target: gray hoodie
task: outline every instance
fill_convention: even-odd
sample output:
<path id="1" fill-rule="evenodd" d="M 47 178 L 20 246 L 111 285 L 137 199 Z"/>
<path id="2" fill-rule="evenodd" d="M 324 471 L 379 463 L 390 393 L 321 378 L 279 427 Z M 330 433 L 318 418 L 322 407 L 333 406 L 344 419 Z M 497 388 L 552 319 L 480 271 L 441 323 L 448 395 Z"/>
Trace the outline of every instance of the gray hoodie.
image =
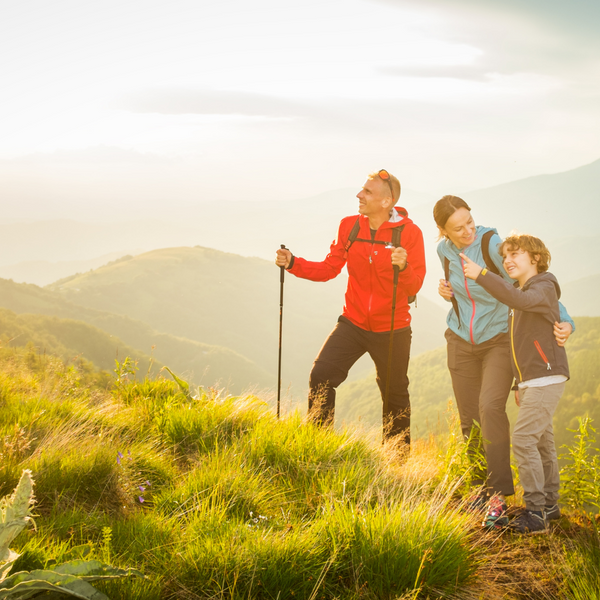
<path id="1" fill-rule="evenodd" d="M 496 299 L 510 307 L 509 318 L 509 327 L 511 339 L 513 370 L 517 383 L 547 376 L 563 375 L 569 378 L 569 369 L 565 348 L 558 346 L 553 333 L 554 321 L 560 321 L 559 310 L 560 287 L 554 275 L 548 272 L 537 274 L 526 282 L 521 290 L 493 273 L 487 271 L 475 280 Z"/>

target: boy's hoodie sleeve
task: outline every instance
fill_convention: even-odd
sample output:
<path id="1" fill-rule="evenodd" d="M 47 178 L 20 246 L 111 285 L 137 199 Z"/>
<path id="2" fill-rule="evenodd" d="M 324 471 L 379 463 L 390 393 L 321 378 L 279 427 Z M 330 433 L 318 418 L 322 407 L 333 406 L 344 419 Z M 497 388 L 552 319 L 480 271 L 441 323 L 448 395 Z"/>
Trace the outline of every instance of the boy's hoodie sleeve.
<path id="1" fill-rule="evenodd" d="M 553 302 L 556 302 L 556 290 L 554 284 L 551 280 L 540 280 L 534 285 L 525 290 L 518 289 L 500 277 L 489 271 L 485 271 L 485 274 L 481 274 L 477 277 L 476 282 L 489 292 L 492 296 L 504 304 L 512 308 L 526 312 L 547 313 L 554 306 Z"/>

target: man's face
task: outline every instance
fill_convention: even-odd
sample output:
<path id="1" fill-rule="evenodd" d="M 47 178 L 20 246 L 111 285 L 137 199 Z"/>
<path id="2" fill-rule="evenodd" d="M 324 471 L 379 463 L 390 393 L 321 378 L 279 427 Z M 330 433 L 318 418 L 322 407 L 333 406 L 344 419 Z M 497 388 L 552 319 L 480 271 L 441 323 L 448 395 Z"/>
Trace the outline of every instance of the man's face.
<path id="1" fill-rule="evenodd" d="M 357 195 L 359 202 L 359 214 L 366 216 L 373 216 L 381 212 L 389 211 L 390 203 L 390 194 L 389 187 L 385 182 L 378 178 L 374 179 L 367 179 L 361 190 Z"/>

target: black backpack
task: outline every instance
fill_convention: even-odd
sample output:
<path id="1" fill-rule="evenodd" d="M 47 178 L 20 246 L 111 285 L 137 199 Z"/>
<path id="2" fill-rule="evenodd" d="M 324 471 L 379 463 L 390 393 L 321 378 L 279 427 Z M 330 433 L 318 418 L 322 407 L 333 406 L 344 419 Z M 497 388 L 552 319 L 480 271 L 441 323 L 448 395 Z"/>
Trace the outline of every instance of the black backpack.
<path id="1" fill-rule="evenodd" d="M 491 230 L 485 233 L 482 237 L 481 248 L 484 261 L 488 270 L 500 276 L 500 272 L 496 265 L 491 258 L 489 251 L 489 243 L 490 239 L 495 232 Z M 445 280 L 449 282 L 449 273 L 450 261 L 446 256 L 444 259 L 444 270 Z M 451 301 L 459 322 L 459 327 L 461 321 L 458 303 L 454 295 L 451 300 Z"/>
<path id="2" fill-rule="evenodd" d="M 364 242 L 372 244 L 380 244 L 388 247 L 389 243 L 381 240 L 375 240 L 358 238 L 358 236 L 360 225 L 359 217 L 357 217 L 344 248 L 347 254 L 354 242 Z M 405 225 L 401 225 L 401 226 L 393 228 L 392 233 L 392 245 L 398 248 L 401 244 L 401 235 Z M 408 304 L 415 302 L 416 307 L 416 296 L 408 296 Z"/>

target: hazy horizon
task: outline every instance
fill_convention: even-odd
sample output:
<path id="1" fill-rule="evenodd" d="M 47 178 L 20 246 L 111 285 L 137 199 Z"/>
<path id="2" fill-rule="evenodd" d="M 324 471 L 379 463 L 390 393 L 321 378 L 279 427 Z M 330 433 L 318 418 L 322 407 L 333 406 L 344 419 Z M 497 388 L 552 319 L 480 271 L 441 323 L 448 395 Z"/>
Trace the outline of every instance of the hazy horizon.
<path id="1" fill-rule="evenodd" d="M 150 6 L 138 0 L 92 2 L 30 0 L 3 8 L 0 47 L 5 58 L 0 67 L 4 91 L 0 99 L 0 189 L 4 210 L 0 218 L 45 218 L 84 211 L 94 219 L 143 217 L 201 202 L 231 203 L 309 198 L 328 190 L 359 189 L 368 171 L 383 167 L 398 175 L 405 188 L 431 196 L 485 188 L 527 177 L 570 170 L 600 159 L 600 35 L 600 4 L 591 0 L 578 0 L 568 5 L 529 1 L 471 0 L 348 0 L 291 5 L 270 0 L 227 0 L 218 4 L 188 0 L 160 1 Z"/>

